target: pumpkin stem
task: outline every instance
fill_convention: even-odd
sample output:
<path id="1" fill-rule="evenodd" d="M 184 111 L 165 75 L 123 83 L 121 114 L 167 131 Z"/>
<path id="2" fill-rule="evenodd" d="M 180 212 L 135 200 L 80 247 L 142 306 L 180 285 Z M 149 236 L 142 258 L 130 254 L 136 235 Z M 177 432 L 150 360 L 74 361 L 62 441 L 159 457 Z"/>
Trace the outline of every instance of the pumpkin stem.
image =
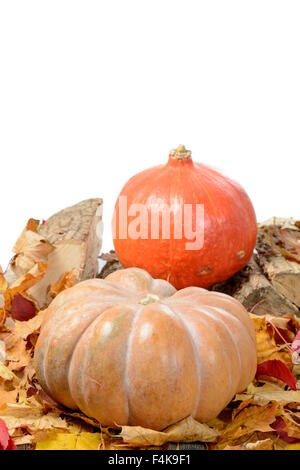
<path id="1" fill-rule="evenodd" d="M 160 299 L 157 295 L 148 293 L 146 297 L 142 298 L 139 302 L 139 304 L 145 305 L 149 305 L 148 304 L 160 301 Z"/>
<path id="2" fill-rule="evenodd" d="M 187 148 L 183 145 L 179 145 L 177 148 L 170 151 L 170 156 L 179 160 L 181 160 L 191 158 L 191 151 L 186 149 Z"/>

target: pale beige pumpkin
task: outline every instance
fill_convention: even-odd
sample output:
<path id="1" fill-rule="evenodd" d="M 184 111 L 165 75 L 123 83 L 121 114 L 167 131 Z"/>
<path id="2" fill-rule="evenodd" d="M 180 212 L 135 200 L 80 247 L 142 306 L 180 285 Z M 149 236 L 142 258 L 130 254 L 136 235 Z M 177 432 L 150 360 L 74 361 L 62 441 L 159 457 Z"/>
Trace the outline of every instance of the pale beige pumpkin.
<path id="1" fill-rule="evenodd" d="M 57 401 L 70 408 L 82 410 L 86 415 L 96 418 L 101 424 L 115 427 L 119 425 L 139 425 L 159 430 L 189 415 L 202 422 L 212 419 L 226 406 L 236 393 L 244 390 L 254 377 L 256 369 L 256 342 L 254 328 L 247 312 L 238 301 L 224 294 L 209 291 L 196 287 L 190 287 L 177 291 L 166 281 L 153 279 L 147 272 L 137 268 L 130 268 L 112 273 L 105 280 L 95 279 L 84 281 L 58 295 L 47 310 L 35 351 L 35 364 L 39 381 L 47 393 Z"/>

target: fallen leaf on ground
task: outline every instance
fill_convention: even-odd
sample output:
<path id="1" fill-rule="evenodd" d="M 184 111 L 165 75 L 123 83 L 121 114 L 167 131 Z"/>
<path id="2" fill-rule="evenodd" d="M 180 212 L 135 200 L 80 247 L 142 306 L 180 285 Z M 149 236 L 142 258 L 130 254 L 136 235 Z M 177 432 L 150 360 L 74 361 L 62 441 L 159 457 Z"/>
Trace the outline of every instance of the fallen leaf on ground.
<path id="1" fill-rule="evenodd" d="M 250 315 L 256 332 L 257 346 L 257 356 L 258 364 L 273 359 L 277 359 L 283 361 L 291 370 L 293 365 L 290 352 L 285 350 L 282 346 L 278 346 L 275 341 L 275 332 L 273 328 L 270 323 L 266 320 L 265 316 L 258 316 L 252 313 Z"/>
<path id="2" fill-rule="evenodd" d="M 3 271 L 1 265 L 0 266 L 0 292 L 4 292 L 7 289 L 8 285 L 8 284 L 4 276 Z"/>
<path id="3" fill-rule="evenodd" d="M 273 440 L 268 438 L 269 439 L 261 440 L 257 441 L 253 443 L 250 442 L 245 445 L 245 448 L 248 450 L 272 450 L 274 446 L 274 444 Z"/>
<path id="4" fill-rule="evenodd" d="M 4 341 L 0 340 L 0 363 L 4 363 L 6 359 L 6 346 Z"/>
<path id="5" fill-rule="evenodd" d="M 205 442 L 211 442 L 215 441 L 219 434 L 216 430 L 211 428 L 206 424 L 199 423 L 190 416 L 160 432 L 138 426 L 122 426 L 122 430 L 119 436 L 122 437 L 124 442 L 129 444 L 132 446 L 160 446 L 168 442 L 194 442 L 198 441 Z"/>
<path id="6" fill-rule="evenodd" d="M 286 383 L 292 390 L 296 391 L 296 379 L 295 377 L 285 363 L 280 360 L 275 359 L 269 360 L 258 364 L 257 369 L 256 376 L 270 376 L 278 379 Z"/>
<path id="7" fill-rule="evenodd" d="M 9 434 L 5 421 L 4 422 L 1 418 L 0 420 L 0 450 L 16 450 L 16 448 L 15 444 L 13 440 Z"/>
<path id="8" fill-rule="evenodd" d="M 98 450 L 99 446 L 102 441 L 102 437 L 101 433 L 96 433 L 84 432 L 75 434 L 67 433 L 61 433 L 56 431 L 52 431 L 48 433 L 48 437 L 44 440 L 39 441 L 36 445 L 35 449 L 38 450 Z"/>
<path id="9" fill-rule="evenodd" d="M 7 288 L 3 295 L 5 304 L 4 305 L 5 312 L 10 315 L 13 304 L 14 298 L 20 294 L 24 295 L 28 289 L 39 282 L 44 276 L 48 268 L 48 264 L 39 262 L 34 265 L 32 269 L 12 283 L 8 289 Z M 30 300 L 33 302 L 33 299 Z"/>
<path id="10" fill-rule="evenodd" d="M 232 422 L 227 425 L 221 433 L 221 435 L 217 443 L 211 448 L 220 450 L 228 446 L 239 444 L 241 442 L 235 442 L 242 437 L 250 435 L 256 431 L 263 433 L 268 433 L 274 431 L 270 425 L 276 420 L 276 414 L 279 404 L 277 403 L 269 403 L 263 406 L 251 405 L 243 409 L 233 418 Z"/>
<path id="11" fill-rule="evenodd" d="M 290 436 L 288 432 L 288 428 L 287 424 L 283 418 L 279 416 L 278 416 L 275 421 L 272 425 L 273 429 L 275 430 L 282 440 L 288 443 L 295 443 L 299 441 L 299 438 L 293 437 L 295 436 Z"/>
<path id="12" fill-rule="evenodd" d="M 272 450 L 274 446 L 274 443 L 272 439 L 268 438 L 269 439 L 259 440 L 255 442 L 244 443 L 240 445 L 234 446 L 227 446 L 222 450 L 239 450 L 237 451 L 244 450 Z"/>
<path id="13" fill-rule="evenodd" d="M 64 273 L 60 280 L 56 283 L 53 283 L 50 288 L 49 293 L 49 294 L 51 298 L 55 298 L 58 294 L 64 290 L 73 286 L 75 282 L 75 277 L 73 271 L 68 272 Z"/>
<path id="14" fill-rule="evenodd" d="M 252 396 L 254 399 L 254 404 L 256 398 L 263 404 L 272 401 L 280 403 L 281 405 L 285 405 L 291 403 L 300 403 L 300 391 L 286 391 L 280 388 L 273 384 L 265 384 L 261 387 L 257 387 L 251 383 L 244 394 L 237 394 L 235 398 L 237 400 L 249 400 Z"/>
<path id="15" fill-rule="evenodd" d="M 30 352 L 27 348 L 27 344 L 25 340 L 19 337 L 13 344 L 11 348 L 7 347 L 6 356 L 6 360 L 9 361 L 9 370 L 16 371 L 28 365 L 31 360 L 31 356 Z"/>
<path id="16" fill-rule="evenodd" d="M 34 317 L 38 310 L 37 304 L 31 299 L 27 296 L 20 294 L 16 294 L 11 301 L 11 315 L 14 320 L 22 321 L 26 321 Z"/>
<path id="17" fill-rule="evenodd" d="M 40 262 L 37 262 L 27 273 L 20 277 L 12 283 L 8 290 L 15 290 L 16 293 L 22 293 L 26 291 L 33 286 L 43 278 L 48 268 L 48 264 Z"/>
<path id="18" fill-rule="evenodd" d="M 11 381 L 15 383 L 16 384 L 18 384 L 20 380 L 9 368 L 2 363 L 0 363 L 0 378 L 1 378 L 5 381 Z"/>
<path id="19" fill-rule="evenodd" d="M 14 390 L 6 391 L 0 384 L 0 408 L 8 403 L 15 403 L 18 395 L 18 390 L 16 389 L 12 389 Z"/>
<path id="20" fill-rule="evenodd" d="M 15 321 L 14 329 L 13 330 L 14 334 L 24 339 L 28 339 L 26 338 L 33 333 L 38 331 L 41 326 L 44 316 L 45 310 L 42 310 L 33 318 L 25 322 L 23 322 Z"/>
<path id="21" fill-rule="evenodd" d="M 8 405 L 0 410 L 0 418 L 5 421 L 8 428 L 13 428 L 22 427 L 27 428 L 31 431 L 49 429 L 54 428 L 67 429 L 69 424 L 56 413 L 52 412 L 45 414 L 41 408 L 37 408 L 33 407 L 15 404 L 6 404 Z"/>
<path id="22" fill-rule="evenodd" d="M 13 248 L 13 252 L 16 253 L 10 263 L 11 268 L 17 277 L 21 276 L 28 272 L 37 262 L 45 261 L 49 253 L 50 253 L 54 250 L 54 246 L 36 232 L 40 222 L 31 218 L 28 222 L 26 227 L 20 235 Z"/>

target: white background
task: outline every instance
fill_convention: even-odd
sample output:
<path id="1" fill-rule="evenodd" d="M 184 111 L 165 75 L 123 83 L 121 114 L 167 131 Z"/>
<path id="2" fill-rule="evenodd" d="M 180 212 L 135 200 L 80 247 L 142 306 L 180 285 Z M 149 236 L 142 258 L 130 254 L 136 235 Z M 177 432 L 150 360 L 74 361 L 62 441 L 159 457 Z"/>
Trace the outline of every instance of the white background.
<path id="1" fill-rule="evenodd" d="M 242 184 L 252 199 L 259 221 L 274 215 L 300 217 L 299 197 L 300 107 L 300 2 L 288 0 L 215 1 L 167 0 L 82 0 L 16 1 L 0 1 L 0 186 L 1 208 L 0 262 L 4 268 L 11 255 L 10 250 L 28 218 L 46 218 L 58 210 L 88 197 L 104 197 L 105 250 L 112 248 L 110 221 L 115 200 L 122 186 L 131 175 L 146 168 L 166 161 L 170 149 L 182 143 L 192 150 L 194 158 L 218 168 Z"/>

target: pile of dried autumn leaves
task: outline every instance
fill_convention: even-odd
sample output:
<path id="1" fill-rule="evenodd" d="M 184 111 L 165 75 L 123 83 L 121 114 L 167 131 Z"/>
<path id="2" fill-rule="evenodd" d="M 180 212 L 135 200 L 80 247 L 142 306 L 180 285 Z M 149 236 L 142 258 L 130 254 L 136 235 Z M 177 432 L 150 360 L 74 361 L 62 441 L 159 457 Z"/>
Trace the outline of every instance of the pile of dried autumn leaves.
<path id="1" fill-rule="evenodd" d="M 300 371 L 298 350 L 300 351 L 299 319 L 289 316 L 257 316 L 251 313 L 257 336 L 257 350 L 258 366 L 256 378 L 244 393 L 238 394 L 220 415 L 210 423 L 202 424 L 189 417 L 161 432 L 124 425 L 119 432 L 102 428 L 100 424 L 78 412 L 72 412 L 53 402 L 42 390 L 36 379 L 32 359 L 44 312 L 39 310 L 37 305 L 28 292 L 30 288 L 41 280 L 49 267 L 43 261 L 43 254 L 51 248 L 36 239 L 36 243 L 26 243 L 29 252 L 18 250 L 15 261 L 20 268 L 26 266 L 26 272 L 9 285 L 0 269 L 0 449 L 14 449 L 18 445 L 26 444 L 35 449 L 95 449 L 168 448 L 168 442 L 205 442 L 208 449 L 240 449 L 244 450 L 259 449 L 300 449 L 300 382 L 297 388 L 297 375 Z M 53 298 L 64 289 L 72 285 L 72 273 L 66 273 L 58 284 L 51 286 L 50 293 Z M 21 238 L 21 244 L 25 235 L 34 240 L 38 221 L 30 220 Z"/>

